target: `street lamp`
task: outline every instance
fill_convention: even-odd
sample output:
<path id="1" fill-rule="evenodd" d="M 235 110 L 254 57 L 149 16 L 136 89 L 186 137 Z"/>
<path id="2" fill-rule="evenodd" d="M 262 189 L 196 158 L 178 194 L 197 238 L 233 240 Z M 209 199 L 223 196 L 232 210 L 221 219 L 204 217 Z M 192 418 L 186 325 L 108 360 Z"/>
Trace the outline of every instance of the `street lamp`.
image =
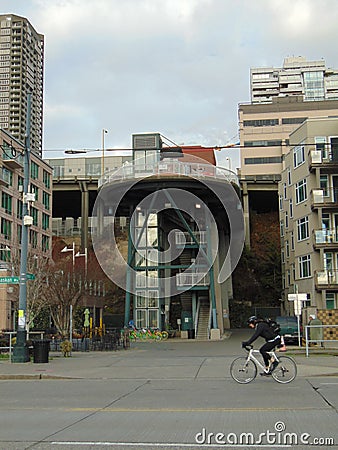
<path id="1" fill-rule="evenodd" d="M 77 252 L 75 255 L 75 257 L 79 257 L 84 256 L 85 258 L 85 282 L 87 278 L 87 273 L 88 259 L 87 248 L 85 248 L 84 251 L 84 253 Z"/>
<path id="2" fill-rule="evenodd" d="M 26 135 L 25 141 L 24 164 L 23 196 L 22 219 L 21 253 L 20 262 L 19 300 L 17 337 L 16 344 L 13 350 L 13 356 L 12 361 L 16 363 L 22 363 L 30 361 L 28 348 L 26 340 L 26 319 L 27 297 L 27 266 L 28 244 L 28 232 L 29 228 L 32 224 L 32 217 L 28 215 L 29 213 L 29 202 L 33 200 L 33 198 L 29 192 L 30 166 L 30 137 L 31 115 L 31 98 L 32 94 L 28 92 L 27 99 Z"/>
<path id="3" fill-rule="evenodd" d="M 61 251 L 62 252 L 67 252 L 71 251 L 72 253 L 73 270 L 74 272 L 75 262 L 75 241 L 74 243 L 73 241 L 71 249 L 70 247 L 69 249 L 66 245 Z"/>
<path id="4" fill-rule="evenodd" d="M 104 165 L 105 147 L 105 134 L 108 133 L 108 130 L 104 129 L 102 129 L 102 156 L 101 177 L 105 176 L 104 175 Z"/>

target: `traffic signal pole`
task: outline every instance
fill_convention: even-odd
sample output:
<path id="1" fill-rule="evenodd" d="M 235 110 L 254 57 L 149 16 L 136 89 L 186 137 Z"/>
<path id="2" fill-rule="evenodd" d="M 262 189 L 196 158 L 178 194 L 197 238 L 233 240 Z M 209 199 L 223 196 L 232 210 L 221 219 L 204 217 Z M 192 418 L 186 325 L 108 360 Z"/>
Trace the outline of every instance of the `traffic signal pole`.
<path id="1" fill-rule="evenodd" d="M 26 315 L 27 293 L 27 267 L 28 245 L 28 235 L 29 227 L 31 224 L 28 218 L 28 200 L 27 196 L 29 188 L 30 166 L 30 134 L 31 112 L 31 94 L 29 93 L 27 97 L 27 108 L 26 133 L 24 159 L 24 170 L 23 193 L 23 221 L 22 230 L 21 253 L 20 266 L 19 289 L 19 301 L 17 334 L 16 343 L 13 349 L 12 363 L 22 363 L 30 361 L 28 348 L 26 338 Z"/>

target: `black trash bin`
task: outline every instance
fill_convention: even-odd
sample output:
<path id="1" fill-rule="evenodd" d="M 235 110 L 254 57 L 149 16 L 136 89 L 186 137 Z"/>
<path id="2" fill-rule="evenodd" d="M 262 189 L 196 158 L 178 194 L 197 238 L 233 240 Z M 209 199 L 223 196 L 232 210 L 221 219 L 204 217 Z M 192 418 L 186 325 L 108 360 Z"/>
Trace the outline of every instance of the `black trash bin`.
<path id="1" fill-rule="evenodd" d="M 188 339 L 195 339 L 195 330 L 193 329 L 189 329 L 188 332 Z"/>
<path id="2" fill-rule="evenodd" d="M 37 340 L 33 341 L 33 350 L 34 348 L 33 355 L 33 362 L 36 363 L 48 363 L 49 361 L 49 351 L 50 341 L 48 340 Z"/>

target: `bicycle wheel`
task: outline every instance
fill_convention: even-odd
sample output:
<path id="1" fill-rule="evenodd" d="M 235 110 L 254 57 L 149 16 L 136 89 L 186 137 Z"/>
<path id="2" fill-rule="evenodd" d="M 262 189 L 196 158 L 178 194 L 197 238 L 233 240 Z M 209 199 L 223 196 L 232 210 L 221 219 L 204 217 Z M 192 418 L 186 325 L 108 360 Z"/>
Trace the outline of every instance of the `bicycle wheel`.
<path id="1" fill-rule="evenodd" d="M 294 380 L 296 378 L 297 372 L 297 367 L 295 361 L 290 357 L 286 356 L 282 356 L 278 358 L 279 362 L 276 368 L 272 373 L 272 376 L 277 382 L 285 384 L 290 382 Z"/>
<path id="2" fill-rule="evenodd" d="M 153 340 L 154 338 L 157 342 L 158 341 L 162 340 L 162 333 L 159 331 L 155 331 L 157 332 L 153 332 Z"/>
<path id="3" fill-rule="evenodd" d="M 230 373 L 232 378 L 237 382 L 241 384 L 246 384 L 254 380 L 257 374 L 257 369 L 256 365 L 253 361 L 249 360 L 245 357 L 237 357 L 232 363 L 230 367 Z"/>
<path id="4" fill-rule="evenodd" d="M 162 340 L 164 340 L 168 339 L 169 333 L 167 331 L 163 331 L 161 332 L 162 338 Z"/>
<path id="5" fill-rule="evenodd" d="M 130 340 L 132 341 L 136 341 L 137 337 L 136 333 L 133 331 L 131 331 L 129 337 Z"/>

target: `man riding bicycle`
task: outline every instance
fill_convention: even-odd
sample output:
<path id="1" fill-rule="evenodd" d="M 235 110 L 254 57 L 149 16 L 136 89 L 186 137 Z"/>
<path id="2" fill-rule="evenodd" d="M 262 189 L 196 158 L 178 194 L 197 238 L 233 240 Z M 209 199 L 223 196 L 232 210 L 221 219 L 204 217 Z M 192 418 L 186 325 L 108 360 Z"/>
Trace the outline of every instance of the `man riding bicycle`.
<path id="1" fill-rule="evenodd" d="M 251 316 L 247 322 L 250 328 L 255 329 L 255 331 L 251 338 L 247 341 L 242 342 L 242 347 L 248 346 L 252 343 L 259 337 L 264 338 L 266 342 L 260 349 L 260 353 L 261 353 L 265 364 L 266 372 L 260 374 L 264 376 L 269 376 L 278 364 L 276 361 L 270 361 L 271 357 L 268 353 L 281 343 L 281 338 L 279 334 L 276 335 L 275 333 L 268 323 L 262 319 L 260 319 L 255 316 Z"/>

